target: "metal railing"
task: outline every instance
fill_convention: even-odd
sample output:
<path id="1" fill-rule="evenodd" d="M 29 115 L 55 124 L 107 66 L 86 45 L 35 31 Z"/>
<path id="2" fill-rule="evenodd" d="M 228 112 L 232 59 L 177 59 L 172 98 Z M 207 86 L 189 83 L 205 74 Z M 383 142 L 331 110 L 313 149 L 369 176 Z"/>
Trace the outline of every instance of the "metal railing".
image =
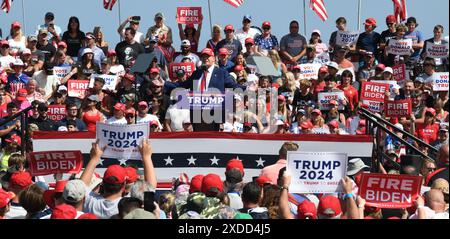
<path id="1" fill-rule="evenodd" d="M 29 106 L 31 107 L 26 108 L 19 112 L 13 115 L 4 118 L 0 123 L 0 127 L 20 117 L 20 121 L 21 125 L 20 129 L 21 135 L 20 133 L 21 141 L 21 153 L 23 156 L 26 152 L 27 146 L 27 142 L 30 137 L 28 133 L 27 127 L 28 125 L 28 115 L 30 110 L 34 109 L 34 106 Z"/>

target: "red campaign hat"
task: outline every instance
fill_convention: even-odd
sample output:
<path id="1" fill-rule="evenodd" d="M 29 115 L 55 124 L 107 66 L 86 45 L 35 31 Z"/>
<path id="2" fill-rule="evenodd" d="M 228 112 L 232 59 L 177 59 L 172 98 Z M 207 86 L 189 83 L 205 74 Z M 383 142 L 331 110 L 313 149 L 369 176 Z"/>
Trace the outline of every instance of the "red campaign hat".
<path id="1" fill-rule="evenodd" d="M 129 115 L 130 114 L 135 115 L 136 114 L 136 110 L 135 112 L 134 108 L 129 108 L 131 109 L 127 109 L 125 112 L 125 114 Z"/>
<path id="2" fill-rule="evenodd" d="M 252 123 L 248 122 L 244 122 L 243 126 L 245 127 L 248 126 L 246 127 L 251 127 L 254 125 Z"/>
<path id="3" fill-rule="evenodd" d="M 394 123 L 394 125 L 398 123 L 399 121 L 397 117 L 393 117 L 389 120 L 393 125 Z"/>
<path id="4" fill-rule="evenodd" d="M 230 25 L 226 25 L 224 31 L 233 30 L 234 32 L 234 28 L 233 25 L 229 24 Z"/>
<path id="5" fill-rule="evenodd" d="M 367 20 L 366 18 L 364 25 L 376 26 L 377 24 L 376 20 L 373 18 L 368 18 Z"/>
<path id="6" fill-rule="evenodd" d="M 219 55 L 228 55 L 229 53 L 228 49 L 226 48 L 220 48 L 218 52 L 219 52 Z"/>
<path id="7" fill-rule="evenodd" d="M 112 165 L 108 167 L 104 174 L 103 181 L 110 184 L 123 184 L 127 179 L 127 171 L 122 166 L 118 165 Z"/>
<path id="8" fill-rule="evenodd" d="M 264 21 L 262 25 L 263 29 L 265 27 L 271 27 L 271 23 L 268 21 Z"/>
<path id="9" fill-rule="evenodd" d="M 19 89 L 16 97 L 16 100 L 20 101 L 24 101 L 28 99 L 26 98 L 28 94 L 27 90 L 25 89 Z"/>
<path id="10" fill-rule="evenodd" d="M 396 19 L 397 20 L 395 16 L 393 15 L 388 15 L 386 18 L 386 23 L 396 23 Z"/>
<path id="11" fill-rule="evenodd" d="M 209 174 L 203 177 L 201 191 L 207 196 L 216 196 L 212 194 L 211 191 L 214 187 L 216 189 L 220 192 L 223 192 L 223 183 L 219 175 L 215 174 Z"/>
<path id="12" fill-rule="evenodd" d="M 285 102 L 286 100 L 285 96 L 283 95 L 278 95 L 277 99 L 278 97 L 278 101 L 280 101 Z"/>
<path id="13" fill-rule="evenodd" d="M 114 109 L 122 111 L 125 111 L 126 110 L 126 106 L 124 104 L 120 103 L 117 103 L 114 105 Z"/>
<path id="14" fill-rule="evenodd" d="M 246 38 L 245 41 L 245 45 L 250 44 L 254 45 L 255 44 L 254 39 L 249 37 L 250 38 Z"/>
<path id="15" fill-rule="evenodd" d="M 154 125 L 159 126 L 158 121 L 154 120 L 153 119 L 150 123 L 150 126 Z"/>
<path id="16" fill-rule="evenodd" d="M 135 182 L 136 182 L 139 177 L 138 172 L 137 174 L 137 169 L 136 169 L 132 167 L 125 167 L 126 174 L 128 178 L 127 180 L 127 184 L 131 184 Z"/>
<path id="17" fill-rule="evenodd" d="M 51 219 L 75 219 L 77 215 L 77 211 L 76 211 L 75 207 L 72 206 L 67 204 L 62 204 L 55 207 L 52 212 Z"/>
<path id="18" fill-rule="evenodd" d="M 204 176 L 205 175 L 195 175 L 191 180 L 190 184 L 189 193 L 191 194 L 195 192 L 201 192 L 202 187 L 202 183 Z"/>
<path id="19" fill-rule="evenodd" d="M 150 69 L 150 74 L 154 73 L 158 73 L 159 75 L 160 71 L 159 68 L 154 67 Z"/>
<path id="20" fill-rule="evenodd" d="M 126 73 L 123 77 L 123 78 L 133 82 L 135 81 L 135 76 L 129 73 Z"/>
<path id="21" fill-rule="evenodd" d="M 314 113 L 318 114 L 320 117 L 322 114 L 322 112 L 318 109 L 314 109 L 311 113 L 311 114 Z"/>
<path id="22" fill-rule="evenodd" d="M 205 55 L 204 54 L 211 56 L 215 56 L 214 53 L 214 51 L 213 50 L 209 48 L 206 48 L 202 50 L 201 55 Z"/>
<path id="23" fill-rule="evenodd" d="M 376 69 L 380 69 L 380 70 L 384 71 L 385 67 L 386 68 L 384 64 L 380 63 L 381 64 L 376 65 Z"/>
<path id="24" fill-rule="evenodd" d="M 304 200 L 303 202 L 298 205 L 297 210 L 297 218 L 300 219 L 306 219 L 306 217 L 309 217 L 313 219 L 317 219 L 317 211 L 314 203 L 308 200 Z"/>
<path id="25" fill-rule="evenodd" d="M 436 114 L 436 110 L 433 108 L 427 108 L 425 112 L 426 113 L 431 113 L 434 117 Z"/>
<path id="26" fill-rule="evenodd" d="M 5 207 L 5 206 L 9 204 L 10 200 L 12 200 L 16 195 L 12 192 L 7 192 L 2 189 L 0 189 L 0 209 Z"/>
<path id="27" fill-rule="evenodd" d="M 242 174 L 243 177 L 244 175 L 244 167 L 242 161 L 237 159 L 232 159 L 227 162 L 226 171 L 227 172 L 232 169 L 235 168 L 239 169 L 239 170 Z"/>
<path id="28" fill-rule="evenodd" d="M 335 100 L 330 100 L 329 104 L 331 104 L 337 106 L 338 104 L 339 103 Z"/>
<path id="29" fill-rule="evenodd" d="M 60 180 L 53 184 L 54 185 L 49 184 L 49 186 L 51 186 L 55 189 L 50 189 L 45 191 L 43 195 L 43 198 L 46 204 L 47 205 L 51 208 L 53 209 L 55 206 L 54 201 L 54 197 L 56 193 L 62 193 L 64 190 L 64 188 L 67 183 L 67 181 L 65 180 Z"/>
<path id="30" fill-rule="evenodd" d="M 308 121 L 303 121 L 300 125 L 301 128 L 304 129 L 311 129 L 312 127 L 311 123 Z"/>
<path id="31" fill-rule="evenodd" d="M 76 219 L 99 219 L 95 214 L 91 213 L 85 213 L 81 215 Z"/>
<path id="32" fill-rule="evenodd" d="M 0 41 L 0 46 L 7 45 L 9 46 L 9 44 L 8 40 L 5 39 Z"/>
<path id="33" fill-rule="evenodd" d="M 234 69 L 234 71 L 240 72 L 240 71 L 244 70 L 244 67 L 241 65 L 236 65 Z"/>
<path id="34" fill-rule="evenodd" d="M 21 145 L 21 137 L 15 134 L 11 135 L 9 138 L 5 139 L 5 142 L 12 143 L 14 143 L 12 142 L 19 144 L 17 145 Z"/>
<path id="35" fill-rule="evenodd" d="M 60 47 L 67 48 L 67 44 L 63 41 L 62 41 L 58 43 L 58 47 Z"/>
<path id="36" fill-rule="evenodd" d="M 138 106 L 143 106 L 148 107 L 148 103 L 145 101 L 140 101 L 138 104 Z"/>
<path id="37" fill-rule="evenodd" d="M 326 66 L 322 66 L 321 68 L 320 66 L 319 73 L 319 74 L 324 73 L 328 73 L 328 67 Z M 299 68 L 300 70 L 300 65 Z"/>
<path id="38" fill-rule="evenodd" d="M 366 121 L 362 119 L 362 120 L 359 121 L 359 126 L 366 126 Z"/>
<path id="39" fill-rule="evenodd" d="M 271 179 L 266 176 L 262 175 L 260 176 L 255 180 L 258 184 L 261 188 L 262 187 L 266 184 L 268 183 L 271 184 Z"/>
<path id="40" fill-rule="evenodd" d="M 116 56 L 117 55 L 115 50 L 114 49 L 110 49 L 109 51 L 108 49 L 107 55 L 108 57 L 112 56 Z"/>
<path id="41" fill-rule="evenodd" d="M 340 214 L 342 213 L 342 211 L 339 199 L 337 197 L 328 195 L 328 196 L 321 197 L 320 200 L 317 212 L 322 215 L 326 216 L 327 217 L 335 217 Z"/>
<path id="42" fill-rule="evenodd" d="M 11 24 L 11 28 L 21 28 L 21 24 L 17 21 L 15 21 Z"/>
<path id="43" fill-rule="evenodd" d="M 334 127 L 335 128 L 339 128 L 339 124 L 338 121 L 334 120 L 331 121 L 327 124 L 330 125 Z"/>
<path id="44" fill-rule="evenodd" d="M 18 172 L 14 172 L 11 176 L 9 181 L 9 185 L 10 187 L 14 187 L 15 186 L 20 188 L 23 189 L 33 184 L 32 179 L 32 178 L 29 172 L 24 171 L 20 171 Z"/>

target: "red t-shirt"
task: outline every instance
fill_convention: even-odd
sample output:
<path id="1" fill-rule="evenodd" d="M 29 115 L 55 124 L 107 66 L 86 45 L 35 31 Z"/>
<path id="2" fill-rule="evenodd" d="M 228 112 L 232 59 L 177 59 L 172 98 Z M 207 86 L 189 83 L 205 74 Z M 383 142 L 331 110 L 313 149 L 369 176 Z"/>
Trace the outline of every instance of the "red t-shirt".
<path id="1" fill-rule="evenodd" d="M 416 133 L 417 137 L 421 139 L 428 144 L 436 140 L 437 140 L 439 131 L 439 124 L 425 125 L 427 124 L 417 124 L 416 129 Z"/>
<path id="2" fill-rule="evenodd" d="M 347 87 L 347 90 L 344 90 L 344 86 L 342 85 L 340 85 L 336 88 L 343 90 L 344 92 L 345 97 L 348 99 L 349 103 L 350 110 L 353 111 L 358 103 L 359 102 L 358 91 L 352 86 L 351 85 Z"/>
<path id="3" fill-rule="evenodd" d="M 311 93 L 316 96 L 320 92 L 324 91 L 324 89 L 326 85 L 325 81 L 323 81 L 319 83 L 318 80 L 314 80 L 311 87 L 313 92 Z"/>

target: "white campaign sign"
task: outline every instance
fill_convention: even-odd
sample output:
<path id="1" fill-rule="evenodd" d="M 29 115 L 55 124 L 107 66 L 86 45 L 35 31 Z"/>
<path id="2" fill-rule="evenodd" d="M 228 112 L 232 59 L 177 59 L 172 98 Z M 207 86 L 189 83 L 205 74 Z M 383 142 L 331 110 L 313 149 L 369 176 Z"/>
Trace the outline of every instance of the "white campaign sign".
<path id="1" fill-rule="evenodd" d="M 428 41 L 426 49 L 427 57 L 434 58 L 444 58 L 449 56 L 449 44 L 439 44 L 429 43 Z"/>
<path id="2" fill-rule="evenodd" d="M 91 77 L 89 85 L 89 88 L 92 88 L 94 84 L 95 78 L 98 77 L 104 79 L 105 83 L 103 87 L 104 90 L 108 89 L 112 91 L 115 90 L 118 80 L 118 76 L 116 75 L 111 75 L 101 74 L 103 75 L 92 74 Z"/>
<path id="3" fill-rule="evenodd" d="M 291 175 L 292 179 L 290 187 L 290 192 L 295 193 L 338 193 L 343 191 L 340 181 L 346 174 L 348 157 L 346 153 L 328 152 L 307 152 L 289 151 L 287 155 L 287 165 L 286 170 Z"/>
<path id="4" fill-rule="evenodd" d="M 336 45 L 343 46 L 345 46 L 356 45 L 357 39 L 358 41 L 359 32 L 355 31 L 338 31 L 336 37 Z"/>
<path id="5" fill-rule="evenodd" d="M 388 54 L 399 55 L 411 55 L 412 53 L 412 39 L 404 39 L 400 40 L 390 39 L 389 42 Z"/>
<path id="6" fill-rule="evenodd" d="M 61 81 L 65 76 L 69 74 L 71 70 L 71 66 L 58 67 L 56 66 L 54 67 L 53 68 L 53 74 L 55 78 L 58 82 L 62 82 Z"/>
<path id="7" fill-rule="evenodd" d="M 102 157 L 108 158 L 125 159 L 141 159 L 141 156 L 139 152 L 138 147 L 141 143 L 144 138 L 148 138 L 149 134 L 149 124 L 118 125 L 114 125 L 97 122 L 96 129 L 96 139 L 99 139 L 99 143 L 100 147 L 107 146 Z"/>
<path id="8" fill-rule="evenodd" d="M 318 79 L 318 74 L 319 70 L 322 65 L 320 64 L 300 64 L 300 79 Z"/>
<path id="9" fill-rule="evenodd" d="M 434 73 L 433 80 L 433 91 L 437 92 L 438 91 L 448 91 L 449 89 L 449 72 L 437 72 L 439 73 Z"/>
<path id="10" fill-rule="evenodd" d="M 340 92 L 322 92 L 318 93 L 318 101 L 320 110 L 330 110 L 331 108 L 330 102 L 331 100 L 335 100 L 339 103 L 338 108 L 340 110 L 344 110 L 345 108 L 344 104 L 342 103 L 346 100 L 345 95 L 343 91 L 338 91 Z"/>

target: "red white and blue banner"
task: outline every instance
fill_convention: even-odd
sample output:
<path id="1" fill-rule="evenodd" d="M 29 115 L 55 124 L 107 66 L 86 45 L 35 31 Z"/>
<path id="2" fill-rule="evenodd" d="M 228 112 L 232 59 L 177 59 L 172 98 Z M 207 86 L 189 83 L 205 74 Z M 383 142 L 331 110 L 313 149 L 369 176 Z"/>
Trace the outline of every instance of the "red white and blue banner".
<path id="1" fill-rule="evenodd" d="M 245 181 L 251 181 L 253 176 L 259 176 L 261 169 L 277 162 L 279 149 L 285 141 L 292 141 L 298 143 L 301 151 L 314 152 L 326 152 L 347 153 L 348 159 L 361 158 L 370 166 L 373 145 L 371 136 L 361 135 L 356 136 L 344 135 L 270 135 L 214 132 L 198 132 L 192 133 L 180 132 L 164 133 L 151 133 L 150 141 L 153 152 L 152 160 L 156 169 L 158 182 L 171 182 L 172 178 L 177 178 L 181 173 L 185 173 L 191 178 L 197 174 L 215 173 L 223 177 L 228 160 L 235 158 L 242 160 L 245 168 Z M 33 139 L 34 151 L 69 150 L 82 150 L 85 166 L 88 161 L 91 143 L 95 141 L 95 133 L 87 132 L 34 132 Z M 104 158 L 96 170 L 102 175 L 105 168 L 113 164 L 124 164 L 132 163 L 142 168 L 142 160 L 110 159 Z"/>

